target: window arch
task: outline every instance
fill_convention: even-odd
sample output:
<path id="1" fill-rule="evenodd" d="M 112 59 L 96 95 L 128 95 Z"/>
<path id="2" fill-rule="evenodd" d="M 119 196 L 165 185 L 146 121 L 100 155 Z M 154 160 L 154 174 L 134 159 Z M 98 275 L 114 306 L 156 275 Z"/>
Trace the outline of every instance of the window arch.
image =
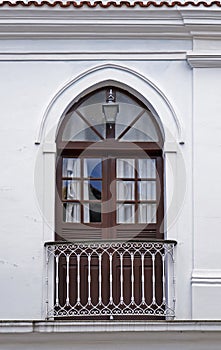
<path id="1" fill-rule="evenodd" d="M 56 238 L 68 240 L 81 239 L 102 239 L 163 238 L 160 228 L 163 218 L 163 166 L 162 153 L 163 139 L 161 129 L 155 118 L 147 106 L 131 94 L 122 89 L 111 86 L 107 86 L 96 90 L 83 98 L 68 109 L 61 123 L 57 137 L 57 184 L 56 207 Z"/>

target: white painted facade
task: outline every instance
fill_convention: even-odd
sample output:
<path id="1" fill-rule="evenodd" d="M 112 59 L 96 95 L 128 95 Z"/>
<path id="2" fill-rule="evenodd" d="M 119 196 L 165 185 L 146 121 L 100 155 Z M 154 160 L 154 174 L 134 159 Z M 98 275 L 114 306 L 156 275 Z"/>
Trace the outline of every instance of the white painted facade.
<path id="1" fill-rule="evenodd" d="M 62 332 L 63 349 L 73 348 L 70 344 L 76 339 L 76 348 L 100 348 L 95 344 L 106 344 L 108 350 L 119 344 L 119 349 L 132 348 L 140 341 L 139 349 L 149 349 L 146 344 L 150 339 L 150 349 L 161 348 L 166 331 L 166 349 L 173 348 L 169 343 L 173 338 L 175 346 L 186 339 L 183 349 L 192 349 L 194 339 L 200 349 L 219 349 L 219 337 L 221 314 L 221 261 L 220 257 L 221 235 L 221 218 L 220 211 L 221 189 L 220 181 L 221 175 L 221 119 L 219 115 L 221 108 L 219 93 L 221 77 L 221 13 L 218 7 L 207 7 L 139 8 L 89 8 L 85 5 L 80 9 L 68 8 L 2 7 L 0 11 L 0 58 L 1 96 L 0 113 L 1 117 L 0 140 L 1 178 L 0 182 L 1 202 L 0 220 L 1 225 L 0 266 L 1 276 L 0 323 L 0 349 L 14 349 L 18 343 L 23 350 L 31 341 L 34 349 L 56 349 L 56 342 L 50 340 L 52 333 Z M 161 124 L 164 132 L 165 192 L 165 238 L 176 240 L 175 257 L 175 319 L 171 321 L 122 323 L 110 321 L 105 327 L 102 323 L 82 324 L 80 330 L 75 321 L 64 330 L 65 322 L 44 322 L 46 317 L 45 242 L 54 240 L 54 225 L 56 134 L 63 116 L 70 104 L 107 81 L 127 89 L 145 101 Z M 27 340 L 11 336 L 17 332 L 27 333 Z M 125 334 L 134 330 L 134 341 L 129 342 Z M 201 339 L 201 331 L 208 332 L 207 340 Z M 87 333 L 83 341 L 80 335 L 82 331 Z M 182 330 L 186 335 L 185 339 L 179 336 Z M 93 332 L 93 345 L 88 345 Z M 210 331 L 218 332 L 212 339 Z M 65 343 L 65 333 L 69 334 Z"/>

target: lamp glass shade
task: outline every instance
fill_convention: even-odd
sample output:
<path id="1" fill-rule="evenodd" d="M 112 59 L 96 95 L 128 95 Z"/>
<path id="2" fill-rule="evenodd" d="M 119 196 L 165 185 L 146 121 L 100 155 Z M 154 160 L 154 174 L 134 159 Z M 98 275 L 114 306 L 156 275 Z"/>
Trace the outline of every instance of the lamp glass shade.
<path id="1" fill-rule="evenodd" d="M 116 103 L 107 103 L 102 105 L 102 110 L 106 120 L 106 122 L 110 123 L 114 123 L 116 120 L 117 115 L 119 111 L 119 105 Z"/>

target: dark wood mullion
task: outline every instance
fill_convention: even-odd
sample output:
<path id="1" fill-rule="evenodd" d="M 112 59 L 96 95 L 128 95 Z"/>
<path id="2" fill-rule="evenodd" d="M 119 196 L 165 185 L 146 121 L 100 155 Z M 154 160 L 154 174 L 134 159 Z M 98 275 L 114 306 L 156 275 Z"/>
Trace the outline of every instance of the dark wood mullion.
<path id="1" fill-rule="evenodd" d="M 56 213 L 55 218 L 55 226 L 56 230 L 55 235 L 55 239 L 62 239 L 62 233 L 63 215 L 63 211 L 62 192 L 62 181 L 60 181 L 60 178 L 62 178 L 62 171 L 63 159 L 62 157 L 58 157 L 58 160 L 56 166 L 56 189 L 55 193 L 56 203 L 55 209 Z"/>
<path id="2" fill-rule="evenodd" d="M 127 126 L 125 130 L 124 128 L 124 130 L 119 136 L 117 139 L 118 140 L 124 136 L 131 128 L 138 120 L 145 112 L 144 108 L 138 115 L 131 123 L 128 127 Z"/>
<path id="3" fill-rule="evenodd" d="M 116 237 L 116 227 L 115 229 L 116 223 L 116 174 L 116 159 L 111 157 L 110 158 L 106 157 L 108 158 L 105 160 L 105 170 L 104 174 L 106 181 L 106 190 L 104 202 L 109 202 L 110 204 L 109 208 L 105 208 L 108 209 L 108 212 L 104 213 L 104 227 L 107 227 L 104 231 L 106 238 L 111 239 Z M 111 183 L 115 183 L 115 188 L 112 188 L 113 192 L 111 194 L 111 189 L 110 187 Z"/>
<path id="4" fill-rule="evenodd" d="M 79 116 L 89 127 L 90 128 L 92 129 L 101 140 L 104 140 L 104 137 L 99 133 L 95 127 L 91 124 L 90 123 L 77 109 L 76 112 Z"/>
<path id="5" fill-rule="evenodd" d="M 148 178 L 142 177 L 144 178 L 138 178 L 137 180 L 138 182 L 145 181 L 156 181 L 156 178 Z"/>
<path id="6" fill-rule="evenodd" d="M 116 156 L 119 156 L 119 154 L 124 153 L 130 151 L 131 157 L 135 156 L 137 155 L 138 147 L 144 151 L 146 151 L 150 154 L 158 155 L 162 155 L 162 145 L 152 142 L 126 142 L 128 141 L 118 143 L 119 138 L 114 145 L 114 142 L 112 145 L 112 152 L 116 151 Z M 105 149 L 105 143 L 102 145 L 104 146 L 102 149 L 98 147 L 97 142 L 87 141 L 63 141 L 58 144 L 58 152 L 62 154 L 62 156 L 64 152 L 67 156 L 67 157 L 72 155 L 74 149 L 75 155 L 79 155 L 81 152 L 90 147 L 92 154 L 95 150 L 98 154 L 102 154 L 108 151 L 108 147 Z"/>
<path id="7" fill-rule="evenodd" d="M 157 175 L 156 179 L 157 195 L 157 208 L 156 215 L 157 225 L 156 223 L 157 229 L 157 233 L 156 238 L 163 239 L 164 237 L 164 227 L 162 227 L 163 223 L 164 215 L 164 200 L 163 202 L 164 195 L 163 176 L 163 159 L 160 157 L 156 157 L 156 165 Z"/>
<path id="8" fill-rule="evenodd" d="M 73 203 L 71 202 L 76 203 L 89 203 L 87 202 L 96 203 L 101 203 L 101 200 L 79 200 L 75 199 L 71 200 L 63 199 L 63 203 Z"/>
<path id="9" fill-rule="evenodd" d="M 143 200 L 142 201 L 138 200 L 137 199 L 137 204 L 157 204 L 157 201 Z M 134 204 L 135 202 L 135 200 L 117 200 L 117 203 L 128 204 Z"/>
<path id="10" fill-rule="evenodd" d="M 108 161 L 106 157 L 104 160 L 103 158 L 102 171 L 102 201 L 101 205 L 102 211 L 102 227 L 103 225 L 102 233 L 102 237 L 103 239 L 107 239 L 108 238 L 107 229 L 106 229 L 108 226 L 108 214 L 106 211 L 106 207 L 104 211 L 104 203 L 106 203 L 107 202 L 109 198 L 108 197 Z"/>
<path id="11" fill-rule="evenodd" d="M 115 123 L 106 123 L 106 139 L 115 139 Z"/>
<path id="12" fill-rule="evenodd" d="M 80 211 L 81 217 L 80 222 L 83 223 L 84 223 L 84 208 L 83 204 L 84 186 L 84 158 L 80 158 L 80 170 L 81 180 L 80 178 L 81 183 L 80 188 L 81 186 L 80 195 Z"/>
<path id="13" fill-rule="evenodd" d="M 138 165 L 138 161 L 136 157 L 135 159 L 135 223 L 138 223 L 138 171 L 137 173 Z"/>
<path id="14" fill-rule="evenodd" d="M 84 181 L 102 181 L 102 177 L 84 177 Z"/>
<path id="15" fill-rule="evenodd" d="M 117 222 L 117 211 L 116 213 L 117 207 L 117 196 L 116 179 L 116 158 L 111 158 L 111 170 L 112 168 L 111 177 L 111 182 L 112 180 L 115 185 L 114 184 L 113 201 L 114 205 L 112 217 L 112 221 L 114 224 L 114 231 L 113 229 L 112 233 L 114 237 L 112 238 L 116 238 L 117 236 L 116 224 Z"/>
<path id="16" fill-rule="evenodd" d="M 156 178 L 137 178 L 137 180 L 138 182 L 143 181 L 156 181 Z M 118 180 L 125 181 L 130 181 L 134 179 L 132 178 L 117 178 Z"/>

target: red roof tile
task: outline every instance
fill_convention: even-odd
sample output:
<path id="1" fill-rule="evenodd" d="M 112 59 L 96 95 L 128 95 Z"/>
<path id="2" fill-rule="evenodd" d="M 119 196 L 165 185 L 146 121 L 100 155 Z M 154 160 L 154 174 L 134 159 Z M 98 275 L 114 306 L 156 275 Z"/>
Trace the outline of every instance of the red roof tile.
<path id="1" fill-rule="evenodd" d="M 210 1 L 212 2 L 200 1 L 196 2 L 192 1 L 187 1 L 183 2 L 179 1 L 173 1 L 171 2 L 167 1 L 163 1 L 159 2 L 153 1 L 144 2 L 140 1 L 134 1 L 132 4 L 128 1 L 119 1 L 121 2 L 109 1 L 104 3 L 101 1 L 96 1 L 91 3 L 90 1 L 83 1 L 79 2 L 73 1 L 66 1 L 64 2 L 60 0 L 56 0 L 52 2 L 45 0 L 40 1 L 40 2 L 33 0 L 26 2 L 21 0 L 13 1 L 3 0 L 0 4 L 0 7 L 6 6 L 13 7 L 21 6 L 26 7 L 34 6 L 35 7 L 41 7 L 45 6 L 52 7 L 60 6 L 62 8 L 72 7 L 77 8 L 82 8 L 83 6 L 91 8 L 99 7 L 104 8 L 112 7 L 119 8 L 125 6 L 129 8 L 133 8 L 136 6 L 143 8 L 147 8 L 152 6 L 158 8 L 162 7 L 166 7 L 171 8 L 176 6 L 183 7 L 189 6 L 198 7 L 200 6 L 209 7 L 216 5 L 216 6 L 221 7 L 221 1 Z"/>

